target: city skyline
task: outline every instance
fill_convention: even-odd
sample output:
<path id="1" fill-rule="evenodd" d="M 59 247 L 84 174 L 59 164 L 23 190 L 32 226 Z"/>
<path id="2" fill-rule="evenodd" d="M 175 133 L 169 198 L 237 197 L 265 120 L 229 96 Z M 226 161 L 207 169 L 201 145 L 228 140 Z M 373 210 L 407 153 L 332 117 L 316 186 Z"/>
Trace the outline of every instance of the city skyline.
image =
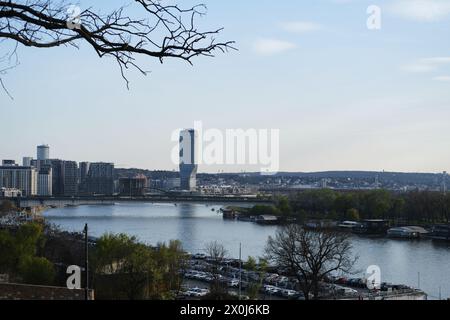
<path id="1" fill-rule="evenodd" d="M 356 170 L 414 172 L 449 172 L 450 154 L 446 139 L 449 115 L 450 44 L 442 40 L 448 35 L 449 0 L 432 0 L 429 8 L 422 7 L 423 1 L 376 1 L 382 12 L 381 30 L 368 30 L 366 24 L 369 16 L 366 11 L 371 1 L 352 1 L 320 0 L 312 4 L 287 1 L 275 7 L 268 2 L 249 1 L 240 5 L 240 10 L 236 11 L 232 3 L 206 1 L 209 13 L 199 20 L 202 25 L 226 27 L 218 38 L 236 40 L 239 51 L 220 54 L 215 58 L 194 60 L 194 68 L 177 61 L 168 61 L 162 66 L 138 59 L 152 72 L 146 77 L 131 71 L 127 74 L 131 82 L 129 92 L 114 61 L 96 58 L 90 49 L 82 45 L 79 50 L 60 48 L 53 51 L 33 51 L 19 46 L 20 64 L 3 78 L 14 100 L 2 93 L 0 99 L 2 117 L 12 119 L 3 123 L 0 130 L 1 135 L 14 137 L 15 143 L 0 141 L 0 157 L 19 159 L 28 155 L 34 146 L 45 142 L 52 146 L 56 158 L 95 162 L 100 160 L 113 161 L 120 167 L 177 170 L 177 165 L 170 162 L 171 134 L 177 127 L 191 127 L 196 120 L 202 120 L 207 128 L 280 129 L 280 171 L 305 172 L 336 170 Z M 199 172 L 226 172 L 253 171 L 245 166 L 199 166 Z M 121 0 L 96 5 L 106 11 L 123 5 Z M 87 1 L 80 1 L 81 7 L 90 5 Z"/>
<path id="2" fill-rule="evenodd" d="M 51 151 L 48 160 L 53 160 L 75 162 L 79 165 L 92 164 L 92 163 L 105 164 L 113 164 L 118 169 L 131 169 L 153 171 L 160 171 L 175 172 L 180 170 L 180 164 L 175 165 L 174 168 L 166 169 L 167 168 L 145 167 L 131 167 L 123 166 L 123 164 L 118 164 L 112 159 L 100 159 L 94 160 L 78 159 L 70 159 L 65 157 L 57 156 L 53 157 Z M 400 171 L 378 170 L 364 170 L 351 169 L 347 170 L 330 170 L 308 171 L 289 171 L 281 170 L 273 173 L 309 173 L 332 172 L 371 172 L 378 173 L 376 172 L 397 173 L 426 173 L 435 174 L 448 173 L 445 169 L 438 171 Z M 15 166 L 23 167 L 36 166 L 32 164 L 37 162 L 37 154 L 33 156 L 30 152 L 25 155 L 17 157 L 19 158 L 5 156 L 0 153 L 0 163 L 3 161 L 13 161 Z M 205 171 L 197 170 L 197 173 L 202 174 L 231 173 L 231 174 L 248 173 L 263 173 L 265 172 L 248 170 L 232 171 L 234 170 Z M 52 146 L 48 144 L 43 144 L 35 146 L 37 147 L 45 146 L 53 150 Z M 202 168 L 202 166 L 197 164 L 196 167 Z M 23 162 L 30 162 L 29 166 Z M 204 165 L 203 167 L 207 167 L 209 165 Z M 191 128 L 186 131 L 192 130 Z M 180 156 L 180 162 L 182 159 Z"/>

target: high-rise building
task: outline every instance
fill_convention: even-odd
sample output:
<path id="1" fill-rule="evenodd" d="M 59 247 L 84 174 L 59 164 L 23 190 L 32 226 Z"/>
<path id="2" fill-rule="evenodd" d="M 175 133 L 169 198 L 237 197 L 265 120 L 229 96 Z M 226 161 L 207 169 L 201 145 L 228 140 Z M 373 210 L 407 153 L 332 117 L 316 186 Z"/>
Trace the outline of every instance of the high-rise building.
<path id="1" fill-rule="evenodd" d="M 74 196 L 78 194 L 78 166 L 77 162 L 73 161 L 63 161 L 62 175 L 63 183 L 63 195 L 66 196 Z"/>
<path id="2" fill-rule="evenodd" d="M 37 192 L 39 196 L 52 196 L 52 170 L 51 166 L 47 165 L 48 166 L 43 166 L 38 172 L 38 188 Z"/>
<path id="3" fill-rule="evenodd" d="M 37 146 L 37 160 L 49 160 L 50 158 L 50 153 L 49 146 L 47 145 L 41 145 Z"/>
<path id="4" fill-rule="evenodd" d="M 89 162 L 83 162 L 79 163 L 79 192 L 80 194 L 84 194 L 87 193 L 86 180 L 88 176 L 90 164 Z"/>
<path id="5" fill-rule="evenodd" d="M 52 169 L 52 191 L 53 195 L 58 196 L 63 196 L 64 194 L 63 178 L 62 175 L 63 161 L 58 159 L 53 159 L 49 161 Z"/>
<path id="6" fill-rule="evenodd" d="M 92 194 L 112 195 L 114 192 L 114 163 L 90 163 L 89 168 L 88 174 L 85 181 L 87 193 Z"/>
<path id="7" fill-rule="evenodd" d="M 77 162 L 73 161 L 66 161 L 57 159 L 49 160 L 52 171 L 52 189 L 53 195 L 58 196 L 74 196 L 78 194 L 78 166 Z"/>
<path id="8" fill-rule="evenodd" d="M 35 168 L 31 167 L 27 167 L 12 165 L 5 166 L 0 166 L 0 188 L 12 188 L 17 189 L 21 191 L 23 196 L 33 196 L 37 194 L 37 172 Z"/>
<path id="9" fill-rule="evenodd" d="M 32 162 L 33 158 L 31 157 L 23 157 L 22 164 L 24 166 L 32 166 Z"/>
<path id="10" fill-rule="evenodd" d="M 179 166 L 180 172 L 180 189 L 186 191 L 195 191 L 196 187 L 196 176 L 198 167 L 196 163 L 195 152 L 195 138 L 196 134 L 194 129 L 190 129 L 180 131 L 180 162 Z"/>

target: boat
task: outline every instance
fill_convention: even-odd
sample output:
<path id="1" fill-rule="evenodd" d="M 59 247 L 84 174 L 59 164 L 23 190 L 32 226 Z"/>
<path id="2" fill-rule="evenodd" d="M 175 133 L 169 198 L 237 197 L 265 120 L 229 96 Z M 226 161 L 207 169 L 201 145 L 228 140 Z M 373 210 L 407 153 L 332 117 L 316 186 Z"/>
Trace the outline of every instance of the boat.
<path id="1" fill-rule="evenodd" d="M 428 233 L 424 228 L 413 226 L 406 226 L 402 227 L 398 227 L 390 228 L 387 232 L 388 237 L 393 238 L 415 239 L 419 239 L 420 238 Z"/>
<path id="2" fill-rule="evenodd" d="M 239 221 L 248 222 L 254 222 L 256 221 L 256 217 L 255 216 L 239 215 L 238 214 L 237 218 Z"/>
<path id="3" fill-rule="evenodd" d="M 360 224 L 359 222 L 353 221 L 344 221 L 339 224 L 338 223 L 338 228 L 344 231 L 352 231 L 356 226 L 357 228 Z"/>
<path id="4" fill-rule="evenodd" d="M 278 224 L 278 219 L 276 216 L 268 215 L 261 215 L 257 217 L 256 216 L 255 222 L 259 224 L 266 225 L 273 225 Z"/>
<path id="5" fill-rule="evenodd" d="M 429 234 L 429 238 L 433 239 L 431 240 L 444 241 L 450 241 L 450 224 L 443 224 L 441 225 L 437 225 L 433 226 L 431 233 Z"/>
<path id="6" fill-rule="evenodd" d="M 354 233 L 358 234 L 373 235 L 384 235 L 386 234 L 388 229 L 389 229 L 389 222 L 388 220 L 376 219 L 366 219 L 368 220 L 363 220 L 359 225 L 352 229 Z"/>

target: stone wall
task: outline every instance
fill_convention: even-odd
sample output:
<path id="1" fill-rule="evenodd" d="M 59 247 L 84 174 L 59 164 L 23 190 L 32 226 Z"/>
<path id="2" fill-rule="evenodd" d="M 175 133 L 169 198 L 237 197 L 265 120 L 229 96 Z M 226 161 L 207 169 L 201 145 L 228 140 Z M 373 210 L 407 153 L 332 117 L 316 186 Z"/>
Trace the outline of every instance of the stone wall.
<path id="1" fill-rule="evenodd" d="M 77 290 L 71 290 L 64 287 L 39 286 L 22 284 L 6 283 L 0 283 L 0 300 L 85 300 L 85 292 L 83 289 Z M 90 290 L 90 300 L 93 300 L 94 296 L 93 290 Z"/>

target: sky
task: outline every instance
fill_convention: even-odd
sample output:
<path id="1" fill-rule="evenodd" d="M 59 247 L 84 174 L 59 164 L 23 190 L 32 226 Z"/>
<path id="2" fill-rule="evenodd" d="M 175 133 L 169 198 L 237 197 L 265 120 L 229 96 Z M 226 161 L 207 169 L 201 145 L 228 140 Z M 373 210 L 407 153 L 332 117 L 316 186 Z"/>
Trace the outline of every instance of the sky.
<path id="1" fill-rule="evenodd" d="M 82 44 L 78 50 L 71 47 L 48 49 L 18 48 L 20 64 L 2 78 L 14 99 L 0 91 L 0 159 L 20 159 L 24 156 L 35 156 L 37 144 L 50 144 L 52 158 L 82 161 L 112 161 L 119 167 L 174 170 L 178 165 L 171 160 L 171 153 L 176 144 L 170 139 L 175 129 L 193 127 L 195 121 L 201 121 L 204 129 L 234 129 L 279 130 L 279 171 L 371 170 L 375 171 L 432 172 L 450 171 L 449 123 L 450 117 L 450 0 L 323 0 L 307 1 L 289 0 L 275 1 L 258 0 L 232 1 L 204 0 L 209 10 L 198 22 L 202 29 L 224 28 L 217 40 L 235 40 L 237 51 L 194 59 L 194 66 L 175 60 L 166 60 L 162 65 L 156 60 L 139 58 L 138 63 L 151 72 L 146 76 L 131 70 L 127 74 L 131 84 L 128 90 L 113 59 L 99 59 L 91 48 Z M 77 3 L 82 9 L 88 7 L 107 12 L 133 1 L 127 0 L 102 1 L 84 0 Z M 200 172 L 234 172 L 255 169 L 245 165 L 201 166 Z M 371 30 L 367 27 L 368 9 L 372 4 L 381 9 L 381 29 Z M 133 6 L 128 9 L 131 15 L 139 15 L 140 11 Z M 8 50 L 8 44 L 0 43 L 0 53 Z M 186 6 L 195 2 L 182 0 L 179 5 Z"/>

